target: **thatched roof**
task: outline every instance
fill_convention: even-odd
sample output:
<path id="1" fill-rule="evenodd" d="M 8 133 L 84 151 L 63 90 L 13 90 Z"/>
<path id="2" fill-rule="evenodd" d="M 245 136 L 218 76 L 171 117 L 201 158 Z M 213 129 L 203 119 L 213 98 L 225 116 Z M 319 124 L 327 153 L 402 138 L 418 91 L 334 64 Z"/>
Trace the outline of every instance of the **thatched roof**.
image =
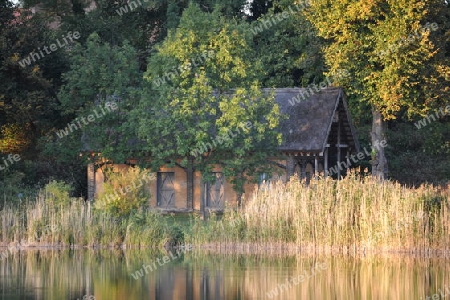
<path id="1" fill-rule="evenodd" d="M 359 151 L 359 145 L 353 124 L 351 120 L 344 94 L 342 88 L 328 88 L 320 90 L 317 92 L 311 89 L 299 88 L 280 88 L 275 90 L 276 102 L 279 104 L 281 112 L 290 116 L 287 120 L 281 121 L 280 129 L 283 136 L 283 143 L 279 148 L 283 151 L 306 152 L 319 153 L 324 151 L 328 142 L 335 112 L 342 121 L 342 130 L 345 141 L 350 144 L 353 151 Z"/>
<path id="2" fill-rule="evenodd" d="M 342 142 L 349 144 L 352 152 L 359 151 L 359 144 L 357 140 L 356 134 L 348 109 L 344 92 L 341 88 L 330 87 L 317 92 L 311 89 L 301 88 L 290 88 L 262 89 L 267 93 L 275 91 L 275 100 L 279 105 L 281 112 L 288 115 L 287 119 L 281 121 L 280 130 L 283 137 L 283 142 L 279 149 L 284 152 L 320 153 L 324 151 L 329 141 L 336 142 L 336 129 L 332 127 L 334 117 L 338 115 L 342 125 Z M 90 139 L 83 133 L 82 140 L 82 151 L 88 152 L 92 149 Z M 130 143 L 130 147 L 135 147 L 139 144 L 137 139 L 133 139 Z"/>

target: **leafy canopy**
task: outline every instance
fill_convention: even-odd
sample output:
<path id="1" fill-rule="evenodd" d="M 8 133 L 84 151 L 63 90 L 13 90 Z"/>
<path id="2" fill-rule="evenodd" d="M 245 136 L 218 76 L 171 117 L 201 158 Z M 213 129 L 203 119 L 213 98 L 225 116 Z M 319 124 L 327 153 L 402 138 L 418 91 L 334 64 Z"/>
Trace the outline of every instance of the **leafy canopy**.
<path id="1" fill-rule="evenodd" d="M 372 1 L 356 0 L 337 1 L 317 0 L 311 2 L 311 6 L 305 14 L 318 30 L 318 34 L 329 42 L 324 50 L 326 63 L 329 67 L 329 73 L 333 74 L 339 69 L 347 69 L 353 75 L 341 83 L 346 85 L 350 93 L 358 95 L 365 101 L 378 109 L 386 119 L 395 118 L 401 109 L 406 109 L 410 113 L 418 113 L 423 112 L 433 106 L 436 99 L 433 95 L 440 92 L 437 82 L 443 79 L 438 66 L 433 59 L 438 51 L 433 35 L 443 34 L 438 30 L 422 30 L 427 24 L 432 22 L 433 11 L 444 9 L 445 4 L 438 0 L 416 1 L 400 0 L 396 1 L 376 0 Z M 446 23 L 436 24 L 442 29 Z"/>
<path id="2" fill-rule="evenodd" d="M 227 20 L 216 10 L 211 13 L 202 12 L 196 5 L 191 4 L 184 12 L 177 29 L 169 33 L 168 37 L 157 47 L 157 53 L 150 58 L 147 70 L 144 76 L 146 83 L 139 106 L 134 112 L 134 118 L 138 124 L 138 134 L 144 148 L 151 153 L 153 168 L 158 168 L 169 160 L 173 162 L 178 158 L 182 159 L 181 166 L 187 167 L 189 158 L 194 160 L 195 167 L 202 172 L 210 171 L 211 164 L 222 164 L 225 174 L 231 177 L 245 171 L 250 172 L 263 162 L 269 152 L 275 148 L 281 137 L 274 129 L 278 124 L 280 114 L 271 94 L 263 95 L 257 78 L 262 66 L 252 50 L 251 33 L 248 24 Z"/>

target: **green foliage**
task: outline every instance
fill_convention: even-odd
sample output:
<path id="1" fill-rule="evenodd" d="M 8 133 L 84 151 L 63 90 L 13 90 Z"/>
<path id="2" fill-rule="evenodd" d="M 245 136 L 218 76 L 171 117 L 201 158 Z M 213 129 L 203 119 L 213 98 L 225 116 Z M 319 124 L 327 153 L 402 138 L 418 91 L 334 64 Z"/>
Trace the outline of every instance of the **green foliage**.
<path id="1" fill-rule="evenodd" d="M 137 246 L 141 245 L 142 246 L 150 244 L 159 248 L 181 245 L 184 240 L 184 234 L 176 221 L 174 222 L 171 217 L 158 214 L 147 209 L 133 212 L 128 219 L 128 224 L 126 230 L 126 238 L 124 243 Z"/>
<path id="2" fill-rule="evenodd" d="M 390 174 L 392 178 L 409 185 L 419 185 L 426 182 L 437 184 L 446 184 L 450 176 L 450 161 L 448 160 L 450 133 L 448 122 L 434 122 L 419 130 L 412 124 L 391 121 L 390 127 L 387 131 L 388 140 L 390 141 L 386 151 L 388 157 L 390 161 L 389 168 Z"/>
<path id="3" fill-rule="evenodd" d="M 435 0 L 423 1 L 405 1 L 387 2 L 383 0 L 371 1 L 352 1 L 344 3 L 336 1 L 319 0 L 311 2 L 311 7 L 306 12 L 306 16 L 316 27 L 320 36 L 328 40 L 329 44 L 324 49 L 326 63 L 329 67 L 329 74 L 333 75 L 339 69 L 348 69 L 352 76 L 341 82 L 351 94 L 359 95 L 366 102 L 377 108 L 387 120 L 395 118 L 401 109 L 406 109 L 409 114 L 422 113 L 436 105 L 439 101 L 436 96 L 442 94 L 441 86 L 442 80 L 439 68 L 449 64 L 442 60 L 438 62 L 433 60 L 437 53 L 445 50 L 437 47 L 438 43 L 433 42 L 433 35 L 437 34 L 430 30 L 426 31 L 415 37 L 410 42 L 410 37 L 418 31 L 422 32 L 423 26 L 432 19 L 434 14 L 442 15 L 446 8 L 444 2 Z M 442 23 L 437 26 L 447 26 Z"/>
<path id="4" fill-rule="evenodd" d="M 15 170 L 8 170 L 5 172 L 1 172 L 0 177 L 0 206 L 2 207 L 7 202 L 13 204 L 19 203 L 21 199 L 23 199 L 27 192 L 24 188 L 23 180 L 25 176 L 24 172 L 20 172 Z"/>
<path id="5" fill-rule="evenodd" d="M 33 51 L 55 42 L 53 35 L 58 33 L 46 27 L 48 20 L 37 16 L 30 17 L 29 12 L 21 10 L 20 16 L 14 16 L 11 10 L 2 8 L 1 20 L 2 28 L 0 32 L 0 123 L 2 129 L 3 149 L 14 147 L 19 151 L 21 156 L 36 159 L 39 153 L 33 147 L 42 133 L 48 130 L 60 121 L 57 109 L 57 100 L 55 96 L 61 73 L 67 66 L 64 56 L 65 49 L 62 49 L 35 61 L 31 60 L 31 65 L 26 64 L 22 60 Z"/>
<path id="6" fill-rule="evenodd" d="M 194 3 L 201 9 L 206 12 L 210 13 L 214 11 L 220 12 L 220 14 L 230 19 L 234 18 L 239 19 L 245 15 L 243 10 L 244 6 L 247 2 L 246 0 L 194 0 L 192 1 L 187 1 L 186 4 L 191 4 Z M 184 8 L 189 7 L 186 5 Z"/>
<path id="7" fill-rule="evenodd" d="M 270 4 L 271 8 L 265 13 L 260 15 L 258 19 L 250 23 L 251 30 L 254 35 L 254 46 L 258 56 L 264 66 L 264 71 L 260 73 L 263 87 L 301 87 L 306 86 L 312 83 L 322 82 L 324 69 L 323 54 L 321 48 L 324 44 L 323 40 L 317 36 L 317 31 L 301 12 L 302 6 L 298 5 L 296 6 L 290 1 L 277 1 Z M 251 5 L 258 5 L 258 1 L 254 1 Z M 286 18 L 279 18 L 285 14 Z"/>
<path id="8" fill-rule="evenodd" d="M 107 43 L 102 42 L 97 34 L 93 34 L 88 40 L 85 46 L 79 45 L 73 49 L 71 60 L 71 70 L 63 75 L 64 85 L 58 94 L 64 114 L 68 116 L 68 123 L 81 124 L 81 127 L 62 138 L 57 137 L 57 132 L 65 128 L 57 128 L 42 140 L 47 156 L 52 154 L 62 161 L 67 162 L 78 158 L 80 151 L 101 151 L 103 155 L 112 159 L 122 160 L 130 150 L 129 139 L 134 137 L 133 129 L 127 121 L 127 111 L 136 106 L 136 93 L 142 82 L 136 52 L 132 46 L 125 42 L 123 46 L 111 46 Z M 88 120 L 89 116 L 95 117 L 92 122 L 82 122 L 83 118 Z"/>
<path id="9" fill-rule="evenodd" d="M 142 149 L 152 154 L 152 167 L 156 169 L 170 160 L 182 158 L 181 165 L 185 167 L 189 166 L 189 159 L 193 159 L 193 167 L 204 173 L 208 172 L 213 164 L 221 164 L 226 172 L 235 176 L 256 165 L 264 165 L 266 156 L 280 143 L 280 135 L 274 131 L 278 124 L 280 115 L 271 93 L 264 94 L 257 79 L 261 66 L 252 50 L 248 24 L 226 20 L 217 10 L 212 13 L 204 13 L 195 5 L 190 5 L 184 12 L 178 28 L 169 34 L 166 40 L 157 48 L 158 52 L 150 58 L 145 78 L 147 82 L 139 106 L 133 112 L 133 118 L 137 124 L 137 133 L 142 142 Z M 212 145 L 209 149 L 203 150 L 206 144 Z"/>
<path id="10" fill-rule="evenodd" d="M 52 205 L 60 206 L 68 206 L 72 200 L 70 194 L 72 191 L 72 187 L 68 184 L 64 182 L 54 180 L 45 185 L 43 192 L 45 193 L 45 197 L 46 201 Z"/>
<path id="11" fill-rule="evenodd" d="M 79 45 L 74 48 L 71 57 L 71 69 L 63 75 L 65 85 L 60 89 L 59 97 L 65 114 L 77 114 L 95 108 L 94 104 L 113 96 L 117 97 L 125 101 L 136 87 L 140 84 L 140 75 L 136 57 L 136 51 L 126 41 L 123 46 L 111 46 L 110 44 L 102 42 L 98 34 L 92 34 L 88 39 L 85 46 Z"/>
<path id="12" fill-rule="evenodd" d="M 25 127 L 18 124 L 9 123 L 4 125 L 0 129 L 0 152 L 5 153 L 24 153 L 29 146 L 30 142 L 27 138 L 27 133 L 30 129 L 30 125 Z"/>
<path id="13" fill-rule="evenodd" d="M 251 3 L 249 8 L 250 12 L 250 16 L 248 16 L 248 19 L 252 21 L 256 20 L 263 15 L 265 15 L 272 6 L 274 1 L 270 0 L 253 0 Z"/>
<path id="14" fill-rule="evenodd" d="M 129 168 L 128 170 L 119 172 L 114 172 L 111 170 L 105 174 L 108 180 L 103 184 L 101 192 L 97 196 L 95 203 L 95 209 L 103 210 L 114 216 L 122 217 L 127 216 L 133 211 L 138 210 L 143 207 L 148 203 L 150 196 L 147 186 L 150 179 L 155 179 L 150 177 L 148 170 L 137 168 Z"/>

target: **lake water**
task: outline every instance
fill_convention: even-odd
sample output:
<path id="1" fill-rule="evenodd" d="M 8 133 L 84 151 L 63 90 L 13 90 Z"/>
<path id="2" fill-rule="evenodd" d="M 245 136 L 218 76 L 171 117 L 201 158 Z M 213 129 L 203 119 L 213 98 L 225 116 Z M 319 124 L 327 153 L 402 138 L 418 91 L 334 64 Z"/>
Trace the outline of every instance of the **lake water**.
<path id="1" fill-rule="evenodd" d="M 201 253 L 197 251 L 190 251 L 175 253 L 153 253 L 137 250 L 39 250 L 11 251 L 3 249 L 0 258 L 0 298 L 9 300 L 20 299 L 43 299 L 47 300 L 76 299 L 114 300 L 157 299 L 169 300 L 190 299 L 389 299 L 436 299 L 450 299 L 450 261 L 442 258 L 422 258 L 391 256 L 358 258 L 346 256 L 323 256 L 241 255 L 222 255 Z M 437 293 L 442 295 L 433 297 Z"/>

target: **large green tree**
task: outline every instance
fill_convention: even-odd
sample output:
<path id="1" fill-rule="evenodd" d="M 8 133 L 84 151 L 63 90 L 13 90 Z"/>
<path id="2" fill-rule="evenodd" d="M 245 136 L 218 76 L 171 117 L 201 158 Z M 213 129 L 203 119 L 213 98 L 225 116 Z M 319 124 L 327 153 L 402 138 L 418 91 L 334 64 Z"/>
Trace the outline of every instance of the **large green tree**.
<path id="1" fill-rule="evenodd" d="M 43 141 L 46 149 L 46 153 L 51 154 L 62 164 L 78 158 L 80 153 L 88 153 L 97 155 L 101 153 L 103 157 L 112 158 L 117 162 L 125 161 L 130 146 L 128 137 L 133 136 L 133 131 L 128 120 L 128 112 L 137 105 L 137 92 L 142 82 L 142 74 L 139 70 L 137 51 L 125 41 L 123 46 L 113 46 L 101 41 L 100 37 L 94 33 L 88 39 L 86 45 L 77 45 L 73 50 L 70 57 L 71 67 L 69 71 L 63 74 L 63 85 L 58 94 L 61 104 L 61 110 L 68 121 L 62 127 L 56 128 L 47 135 Z M 87 156 L 89 160 L 98 159 L 98 157 Z"/>
<path id="2" fill-rule="evenodd" d="M 38 49 L 53 42 L 56 34 L 45 26 L 46 21 L 38 16 L 31 16 L 28 12 L 15 10 L 9 1 L 1 1 L 2 8 L 0 38 L 0 116 L 0 127 L 2 127 L 0 139 L 6 139 L 5 133 L 15 131 L 16 139 L 25 138 L 28 143 L 21 143 L 28 146 L 15 149 L 24 157 L 36 158 L 38 153 L 33 149 L 40 135 L 57 123 L 58 116 L 56 92 L 61 82 L 57 79 L 67 66 L 67 62 L 64 58 L 65 48 L 48 55 L 38 55 L 39 59 L 31 60 L 29 56 L 33 51 L 39 54 Z M 0 151 L 9 152 L 8 144 L 13 143 L 14 136 L 10 136 L 11 140 L 0 142 L 2 146 Z M 22 60 L 29 58 L 28 62 Z"/>
<path id="3" fill-rule="evenodd" d="M 294 4 L 290 1 L 271 1 L 268 3 L 258 3 L 257 1 L 252 3 L 252 9 L 257 9 L 253 14 L 259 14 L 259 18 L 250 23 L 251 30 L 254 36 L 254 47 L 264 66 L 264 72 L 260 73 L 263 86 L 268 87 L 290 87 L 295 86 L 299 87 L 306 86 L 315 82 L 317 83 L 323 80 L 324 65 L 321 48 L 323 44 L 323 40 L 317 36 L 317 31 L 313 26 L 305 17 L 302 11 L 307 5 Z M 266 13 L 260 14 L 261 4 L 264 7 L 270 6 Z"/>
<path id="4" fill-rule="evenodd" d="M 280 140 L 279 134 L 273 130 L 278 125 L 279 117 L 278 106 L 274 103 L 273 96 L 263 94 L 257 79 L 261 66 L 251 49 L 252 36 L 247 24 L 228 20 L 217 11 L 210 13 L 203 12 L 197 5 L 192 4 L 184 12 L 178 28 L 169 34 L 165 40 L 157 49 L 157 53 L 150 58 L 145 78 L 147 83 L 144 87 L 141 101 L 134 113 L 134 118 L 138 124 L 138 136 L 143 143 L 142 148 L 152 155 L 152 168 L 158 168 L 169 161 L 176 163 L 187 171 L 188 183 L 188 205 L 193 206 L 193 171 L 198 170 L 207 178 L 212 165 L 217 164 L 222 166 L 225 174 L 235 185 L 236 189 L 241 193 L 244 181 L 255 174 L 256 170 L 265 164 L 267 156 L 276 146 Z M 179 164 L 176 159 L 182 159 Z"/>
<path id="5" fill-rule="evenodd" d="M 444 100 L 443 93 L 444 69 L 448 69 L 448 62 L 444 60 L 435 61 L 440 51 L 444 51 L 435 40 L 438 35 L 441 40 L 446 34 L 448 22 L 429 27 L 431 23 L 447 9 L 445 2 L 440 0 L 412 1 L 400 0 L 396 1 L 376 0 L 372 1 L 356 0 L 335 1 L 314 0 L 305 15 L 316 27 L 319 35 L 327 40 L 328 44 L 324 49 L 326 63 L 329 68 L 329 74 L 333 74 L 339 69 L 348 69 L 352 75 L 341 82 L 351 94 L 359 96 L 362 102 L 369 104 L 372 108 L 373 119 L 371 136 L 373 144 L 385 138 L 385 119 L 395 119 L 400 114 L 405 112 L 409 114 L 424 113 L 435 107 Z M 387 172 L 387 161 L 382 147 L 372 161 L 372 174 L 379 178 L 384 178 Z"/>

